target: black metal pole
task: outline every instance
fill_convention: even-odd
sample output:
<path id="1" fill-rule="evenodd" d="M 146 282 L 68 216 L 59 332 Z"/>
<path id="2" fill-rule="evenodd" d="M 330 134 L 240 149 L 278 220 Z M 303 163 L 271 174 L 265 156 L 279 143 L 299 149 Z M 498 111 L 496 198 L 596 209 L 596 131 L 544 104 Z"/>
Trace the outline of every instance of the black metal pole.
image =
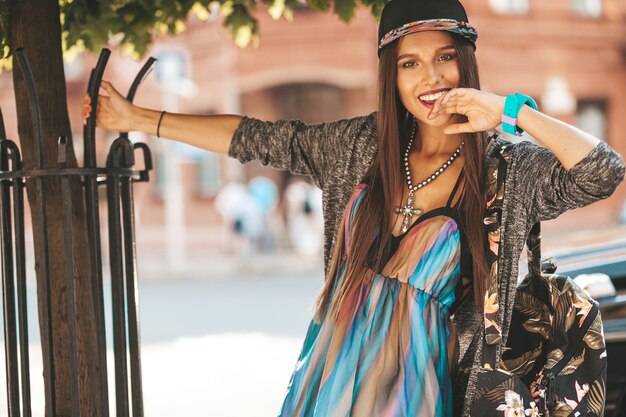
<path id="1" fill-rule="evenodd" d="M 12 189 L 13 223 L 14 253 L 14 257 L 3 248 L 2 253 L 3 271 L 5 271 L 4 264 L 9 263 L 14 267 L 13 283 L 8 286 L 2 285 L 10 293 L 10 286 L 17 286 L 17 322 L 15 326 L 19 331 L 19 353 L 22 406 L 22 413 L 24 417 L 31 417 L 31 411 L 29 363 L 28 328 L 26 293 L 24 229 L 23 178 L 7 179 L 2 181 L 3 193 L 6 185 L 10 185 Z M 1 109 L 0 112 L 0 172 L 20 171 L 22 167 L 20 152 L 15 143 L 7 139 Z M 4 230 L 5 219 L 10 219 L 10 212 L 5 203 L 10 200 L 7 194 L 2 194 L 4 200 L 1 206 L 0 221 L 3 227 L 1 241 L 3 245 L 6 238 L 11 235 L 11 230 Z M 14 399 L 15 393 L 20 391 L 18 387 L 9 383 L 7 387 L 9 415 L 15 414 L 16 405 Z M 16 352 L 8 354 L 11 349 L 7 349 L 7 381 L 14 382 L 17 364 L 10 365 L 10 356 L 16 357 Z M 5 346 L 11 338 L 8 332 L 5 332 Z M 5 308 L 11 308 L 10 303 L 4 304 Z M 10 328 L 5 323 L 5 330 Z M 5 312 L 5 320 L 9 319 Z"/>
<path id="2" fill-rule="evenodd" d="M 20 354 L 21 370 L 22 404 L 22 413 L 24 417 L 31 417 L 31 403 L 29 353 L 28 323 L 27 304 L 26 277 L 24 230 L 24 182 L 22 178 L 16 178 L 12 179 L 13 201 L 15 257 L 15 265 L 17 285 L 18 313 Z M 8 142 L 9 146 L 12 172 L 22 170 L 21 156 L 18 148 L 14 142 Z"/>
<path id="3" fill-rule="evenodd" d="M 14 279 L 14 270 L 12 228 L 10 201 L 10 181 L 1 181 L 0 186 L 0 242 L 2 253 L 2 289 L 4 324 L 4 335 L 8 402 L 8 417 L 20 417 L 19 394 L 19 369 L 17 340 L 16 307 Z M 6 141 L 2 141 L 0 157 L 0 171 L 8 171 L 8 159 Z"/>
<path id="4" fill-rule="evenodd" d="M 122 226 L 123 236 L 117 236 L 118 240 L 116 243 L 119 248 L 123 247 L 124 274 L 122 279 L 125 283 L 126 296 L 125 300 L 127 309 L 126 314 L 128 326 L 128 358 L 130 365 L 130 373 L 132 413 L 133 417 L 144 417 L 143 403 L 141 365 L 138 304 L 136 252 L 134 228 L 134 206 L 132 177 L 128 176 L 117 177 L 122 209 Z M 128 137 L 128 132 L 122 132 L 112 146 L 107 163 L 107 167 L 124 168 L 132 168 L 134 164 L 134 148 Z M 157 59 L 150 57 L 136 76 L 127 95 L 129 102 L 133 101 L 139 86 L 150 72 Z M 148 147 L 139 146 L 144 150 L 144 157 L 150 160 Z M 151 162 L 145 167 L 151 170 Z M 117 194 L 118 190 L 116 188 L 113 194 Z"/>
<path id="5" fill-rule="evenodd" d="M 123 262 L 120 208 L 120 184 L 118 175 L 110 175 L 107 179 L 107 192 L 109 239 L 109 253 L 111 273 L 113 329 L 113 339 L 115 363 L 116 409 L 118 417 L 129 417 L 128 372 L 126 326 L 126 317 Z M 112 146 L 109 156 L 115 158 L 116 147 Z M 112 166 L 107 163 L 107 168 Z"/>
<path id="6" fill-rule="evenodd" d="M 131 382 L 133 417 L 143 417 L 143 404 L 139 334 L 139 324 L 136 252 L 134 229 L 135 228 L 134 219 L 134 205 L 132 179 L 124 176 L 121 180 L 121 193 L 124 241 L 125 278 L 126 282 L 128 324 Z M 126 167 L 131 168 L 130 161 L 125 161 Z M 131 155 L 133 150 L 129 142 L 125 145 L 130 148 Z"/>
<path id="7" fill-rule="evenodd" d="M 91 259 L 91 272 L 95 323 L 97 334 L 96 342 L 98 347 L 98 360 L 101 371 L 101 378 L 100 385 L 101 389 L 102 407 L 101 412 L 103 417 L 108 417 L 109 413 L 108 387 L 105 320 L 104 313 L 104 299 L 100 229 L 99 203 L 97 185 L 97 176 L 87 175 L 84 180 L 87 223 L 87 230 L 89 238 L 89 251 Z M 84 167 L 89 168 L 96 168 L 95 128 L 96 129 L 95 117 L 97 110 L 98 96 L 103 74 L 110 55 L 110 50 L 105 48 L 101 52 L 97 64 L 92 72 L 88 85 L 88 93 L 92 101 L 92 111 L 84 127 L 83 133 L 84 139 Z"/>

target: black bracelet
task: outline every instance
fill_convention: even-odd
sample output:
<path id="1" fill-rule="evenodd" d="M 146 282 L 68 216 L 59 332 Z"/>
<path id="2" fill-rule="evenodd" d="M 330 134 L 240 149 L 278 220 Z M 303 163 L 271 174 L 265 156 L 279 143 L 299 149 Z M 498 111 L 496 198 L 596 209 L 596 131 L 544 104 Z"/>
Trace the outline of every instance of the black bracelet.
<path id="1" fill-rule="evenodd" d="M 160 128 L 161 122 L 163 118 L 163 117 L 166 112 L 164 109 L 161 113 L 158 123 L 157 128 L 156 134 L 157 138 L 160 138 Z"/>

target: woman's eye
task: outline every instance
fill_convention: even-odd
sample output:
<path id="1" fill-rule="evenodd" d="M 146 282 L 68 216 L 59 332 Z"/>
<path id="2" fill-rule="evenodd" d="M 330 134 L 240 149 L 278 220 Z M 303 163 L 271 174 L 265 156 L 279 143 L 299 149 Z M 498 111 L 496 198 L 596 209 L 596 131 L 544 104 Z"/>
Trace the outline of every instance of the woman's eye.
<path id="1" fill-rule="evenodd" d="M 404 68 L 413 67 L 417 65 L 417 63 L 413 61 L 408 61 L 402 64 L 403 69 Z"/>
<path id="2" fill-rule="evenodd" d="M 442 56 L 441 54 L 440 60 L 445 60 L 443 61 L 451 60 L 455 58 L 455 55 L 453 54 L 443 54 Z"/>

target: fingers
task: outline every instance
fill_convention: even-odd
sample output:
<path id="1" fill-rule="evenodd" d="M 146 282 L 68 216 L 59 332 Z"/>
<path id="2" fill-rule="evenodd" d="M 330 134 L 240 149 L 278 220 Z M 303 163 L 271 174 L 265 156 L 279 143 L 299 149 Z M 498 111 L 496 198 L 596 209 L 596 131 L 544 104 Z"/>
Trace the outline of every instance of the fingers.
<path id="1" fill-rule="evenodd" d="M 433 118 L 439 113 L 443 99 L 446 97 L 447 93 L 446 91 L 440 98 L 436 100 L 434 105 L 427 117 L 429 119 Z"/>
<path id="2" fill-rule="evenodd" d="M 120 96 L 120 94 L 113 86 L 110 82 L 103 80 L 101 81 L 101 85 L 100 87 L 106 91 L 109 95 L 110 96 Z"/>
<path id="3" fill-rule="evenodd" d="M 82 110 L 83 124 L 86 124 L 86 120 L 89 116 L 92 110 L 91 101 L 91 97 L 87 93 L 83 100 L 83 108 Z M 111 83 L 102 79 L 100 87 L 107 92 L 110 96 L 115 94 L 119 95 L 119 94 L 112 85 Z M 106 96 L 99 95 L 99 100 Z"/>
<path id="4" fill-rule="evenodd" d="M 450 90 L 440 97 L 435 103 L 432 110 L 431 111 L 428 116 L 429 119 L 436 117 L 438 115 L 443 112 L 448 113 L 449 112 L 447 104 L 449 102 L 448 100 L 448 96 L 449 94 L 453 94 L 453 90 Z"/>
<path id="5" fill-rule="evenodd" d="M 102 79 L 100 87 L 109 93 L 114 89 L 111 84 L 107 81 L 103 80 Z"/>
<path id="6" fill-rule="evenodd" d="M 445 135 L 446 134 L 449 135 L 461 133 L 468 133 L 475 132 L 475 131 L 469 122 L 465 122 L 465 123 L 454 124 L 446 126 L 443 131 Z"/>
<path id="7" fill-rule="evenodd" d="M 86 122 L 92 110 L 91 103 L 91 99 L 90 97 L 87 93 L 84 97 L 83 101 L 82 116 L 83 121 L 83 125 L 86 125 Z"/>
<path id="8" fill-rule="evenodd" d="M 86 125 L 87 120 L 90 116 L 93 109 L 92 105 L 91 104 L 91 98 L 87 93 L 84 97 L 83 101 L 82 114 L 83 125 Z M 109 99 L 110 98 L 102 95 L 98 95 L 98 102 L 101 103 L 105 100 Z"/>
<path id="9" fill-rule="evenodd" d="M 83 121 L 83 125 L 85 125 L 90 115 L 92 109 L 90 108 L 92 107 L 85 107 L 84 109 L 83 107 L 82 117 Z"/>
<path id="10" fill-rule="evenodd" d="M 439 113 L 460 114 L 464 114 L 465 101 L 464 100 L 467 95 L 467 89 L 463 88 L 455 88 L 446 92 L 441 98 L 436 101 L 431 113 L 432 117 L 436 117 Z"/>

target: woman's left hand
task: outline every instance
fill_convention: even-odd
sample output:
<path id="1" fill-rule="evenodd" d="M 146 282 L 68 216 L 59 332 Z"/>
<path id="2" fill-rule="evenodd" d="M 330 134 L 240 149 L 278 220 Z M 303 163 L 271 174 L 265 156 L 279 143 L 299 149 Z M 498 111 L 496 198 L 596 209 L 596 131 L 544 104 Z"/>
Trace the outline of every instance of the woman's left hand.
<path id="1" fill-rule="evenodd" d="M 444 128 L 444 133 L 449 134 L 486 131 L 490 130 L 496 127 L 500 124 L 506 98 L 501 96 L 471 88 L 453 88 L 443 95 L 443 97 L 437 101 L 428 117 L 432 118 L 440 114 L 460 114 L 466 116 L 468 120 L 464 123 L 458 123 L 449 125 Z"/>

